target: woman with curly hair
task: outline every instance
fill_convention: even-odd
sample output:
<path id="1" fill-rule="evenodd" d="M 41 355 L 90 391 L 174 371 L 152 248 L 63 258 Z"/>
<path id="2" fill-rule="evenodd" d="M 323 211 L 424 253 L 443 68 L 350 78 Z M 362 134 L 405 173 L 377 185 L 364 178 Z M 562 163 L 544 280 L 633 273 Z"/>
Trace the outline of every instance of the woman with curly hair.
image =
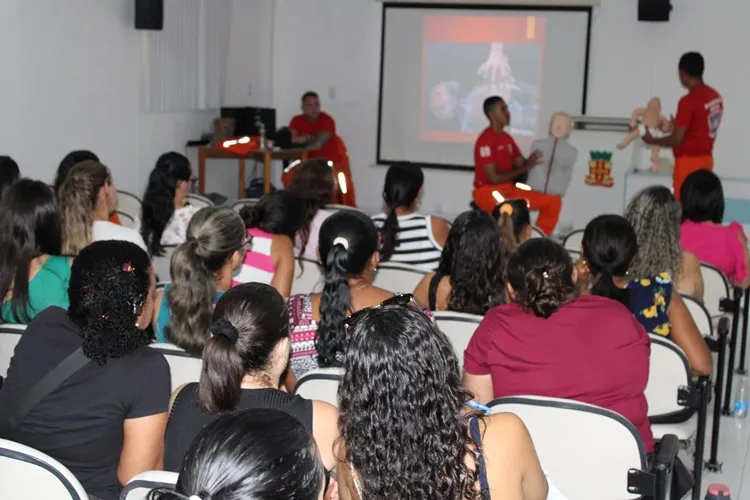
<path id="1" fill-rule="evenodd" d="M 67 154 L 61 161 L 58 167 L 54 181 L 54 192 L 59 196 L 62 185 L 66 179 L 71 169 L 78 164 L 85 161 L 91 161 L 98 162 L 100 161 L 97 155 L 91 151 L 87 150 L 74 150 Z M 109 216 L 109 221 L 118 225 L 121 223 L 117 212 L 113 209 Z"/>
<path id="2" fill-rule="evenodd" d="M 304 217 L 300 224 L 300 228 L 296 236 L 295 247 L 296 256 L 318 261 L 317 251 L 319 231 L 324 221 L 335 212 L 323 208 L 332 202 L 336 187 L 332 168 L 325 159 L 311 159 L 298 166 L 289 190 L 293 194 L 304 202 Z"/>
<path id="3" fill-rule="evenodd" d="M 626 210 L 625 217 L 632 225 L 637 237 L 638 250 L 630 267 L 629 278 L 634 279 L 648 279 L 666 273 L 665 278 L 673 282 L 678 292 L 694 297 L 699 300 L 703 299 L 703 281 L 699 262 L 695 255 L 682 249 L 680 237 L 681 207 L 668 188 L 663 186 L 651 186 L 640 191 L 629 203 Z"/>
<path id="4" fill-rule="evenodd" d="M 91 496 L 104 500 L 118 500 L 122 486 L 139 473 L 161 468 L 170 389 L 170 373 L 168 364 L 162 355 L 147 346 L 148 336 L 144 331 L 153 313 L 154 274 L 147 254 L 132 243 L 117 241 L 95 242 L 82 250 L 72 264 L 69 293 L 70 308 L 49 307 L 31 321 L 16 347 L 0 397 L 0 436 L 35 448 L 58 460 L 72 472 Z M 25 414 L 17 414 L 31 391 L 51 374 L 55 379 L 50 391 Z M 63 378 L 57 378 L 62 363 L 74 369 Z"/>
<path id="5" fill-rule="evenodd" d="M 192 178 L 192 171 L 189 160 L 182 154 L 174 152 L 164 153 L 159 157 L 154 168 L 151 172 L 144 196 L 141 210 L 140 221 L 141 226 L 140 231 L 151 255 L 162 255 L 164 245 L 177 245 L 185 242 L 188 223 L 198 209 L 187 202 L 187 196 Z"/>
<path id="6" fill-rule="evenodd" d="M 341 211 L 335 213 L 325 220 L 320 230 L 319 253 L 325 273 L 325 281 L 322 293 L 294 295 L 287 299 L 292 335 L 291 370 L 298 377 L 308 371 L 320 367 L 341 366 L 346 332 L 344 321 L 348 315 L 360 309 L 376 305 L 393 296 L 391 292 L 373 286 L 375 270 L 379 260 L 377 230 L 371 219 L 363 213 L 352 211 Z"/>
<path id="7" fill-rule="evenodd" d="M 188 225 L 185 242 L 177 247 L 172 255 L 170 268 L 171 282 L 156 294 L 156 304 L 153 322 L 157 342 L 169 342 L 199 357 L 208 338 L 214 304 L 232 285 L 233 274 L 240 266 L 250 242 L 240 215 L 230 207 L 210 206 L 197 211 Z"/>
<path id="8" fill-rule="evenodd" d="M 463 213 L 456 218 L 449 232 L 447 241 L 441 257 L 440 264 L 436 272 L 427 274 L 416 287 L 414 294 L 418 302 L 429 305 L 429 309 L 433 311 L 447 310 L 483 316 L 489 309 L 504 302 L 504 285 L 503 274 L 505 265 L 498 224 L 490 214 L 477 210 L 470 210 Z"/>
<path id="9" fill-rule="evenodd" d="M 577 273 L 567 251 L 552 239 L 529 239 L 522 244 L 507 264 L 507 292 L 511 302 L 495 308 L 488 312 L 473 335 L 464 355 L 464 380 L 468 389 L 484 404 L 498 397 L 531 394 L 541 396 L 573 399 L 606 408 L 621 414 L 637 428 L 648 452 L 653 452 L 654 446 L 644 392 L 648 380 L 650 347 L 649 337 L 644 328 L 622 304 L 612 299 L 593 295 L 579 296 L 576 292 Z"/>
<path id="10" fill-rule="evenodd" d="M 350 327 L 344 364 L 345 373 L 339 388 L 340 410 L 339 420 L 343 441 L 336 455 L 339 460 L 337 474 L 341 498 L 359 500 L 411 499 L 415 500 L 509 499 L 544 500 L 547 496 L 548 486 L 528 431 L 520 419 L 511 413 L 478 416 L 468 405 L 473 396 L 462 387 L 459 363 L 446 336 L 421 312 L 411 307 L 392 305 L 362 311 L 347 321 Z"/>

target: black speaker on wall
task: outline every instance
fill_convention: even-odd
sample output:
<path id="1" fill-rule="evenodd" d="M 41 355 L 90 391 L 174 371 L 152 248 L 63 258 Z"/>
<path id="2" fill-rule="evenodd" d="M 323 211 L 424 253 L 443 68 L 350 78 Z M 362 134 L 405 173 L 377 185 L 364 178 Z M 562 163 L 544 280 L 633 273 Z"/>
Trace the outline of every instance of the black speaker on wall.
<path id="1" fill-rule="evenodd" d="M 638 21 L 663 22 L 669 21 L 672 6 L 670 0 L 639 0 L 638 5 Z"/>
<path id="2" fill-rule="evenodd" d="M 135 0 L 135 28 L 139 30 L 162 30 L 164 18 L 164 0 Z"/>

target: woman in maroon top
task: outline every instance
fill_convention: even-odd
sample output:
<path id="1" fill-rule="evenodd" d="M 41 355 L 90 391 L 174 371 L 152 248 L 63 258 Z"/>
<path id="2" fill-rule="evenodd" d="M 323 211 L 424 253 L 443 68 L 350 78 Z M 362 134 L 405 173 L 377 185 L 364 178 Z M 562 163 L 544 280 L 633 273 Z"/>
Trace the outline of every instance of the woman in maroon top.
<path id="1" fill-rule="evenodd" d="M 577 275 L 570 257 L 563 247 L 549 239 L 531 239 L 522 244 L 507 264 L 507 290 L 511 303 L 499 306 L 489 311 L 474 334 L 464 355 L 464 383 L 482 404 L 498 397 L 521 395 L 533 395 L 572 399 L 606 408 L 622 415 L 636 427 L 648 452 L 654 451 L 654 443 L 647 415 L 648 409 L 644 392 L 649 376 L 650 340 L 645 330 L 626 307 L 614 300 L 598 296 L 576 296 L 575 285 Z"/>

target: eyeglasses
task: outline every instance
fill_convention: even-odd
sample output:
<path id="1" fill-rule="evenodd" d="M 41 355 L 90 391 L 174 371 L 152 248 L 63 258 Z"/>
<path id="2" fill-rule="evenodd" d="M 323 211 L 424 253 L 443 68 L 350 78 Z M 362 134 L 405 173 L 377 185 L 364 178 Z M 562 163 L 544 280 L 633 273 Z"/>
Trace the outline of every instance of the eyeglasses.
<path id="1" fill-rule="evenodd" d="M 414 302 L 416 305 L 413 294 L 397 294 L 385 300 L 378 305 L 361 309 L 348 316 L 345 320 L 345 325 L 349 328 L 354 327 L 359 320 L 367 313 L 371 311 L 390 306 L 409 307 L 410 303 Z"/>

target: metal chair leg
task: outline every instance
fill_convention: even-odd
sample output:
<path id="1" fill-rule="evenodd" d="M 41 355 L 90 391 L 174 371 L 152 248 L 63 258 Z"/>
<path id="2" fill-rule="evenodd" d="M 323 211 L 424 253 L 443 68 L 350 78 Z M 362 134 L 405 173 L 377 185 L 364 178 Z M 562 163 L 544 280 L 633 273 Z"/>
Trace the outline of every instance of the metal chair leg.
<path id="1" fill-rule="evenodd" d="M 708 408 L 711 385 L 710 381 L 708 377 L 701 377 L 698 381 L 697 386 L 700 391 L 700 405 L 698 409 L 697 432 L 696 432 L 693 476 L 694 484 L 692 494 L 692 500 L 700 500 L 703 493 L 702 486 L 703 458 L 704 460 Z"/>
<path id="2" fill-rule="evenodd" d="M 721 470 L 721 463 L 717 461 L 721 415 L 721 400 L 726 360 L 727 337 L 729 332 L 728 318 L 724 317 L 720 321 L 717 329 L 719 337 L 718 363 L 715 383 L 714 402 L 712 429 L 711 451 L 709 459 L 705 465 L 708 470 L 715 472 Z"/>
<path id="3" fill-rule="evenodd" d="M 743 321 L 740 352 L 740 361 L 738 371 L 741 373 L 746 374 L 745 362 L 748 336 L 748 319 L 750 299 L 750 287 L 744 291 L 742 306 L 742 315 Z"/>
<path id="4" fill-rule="evenodd" d="M 735 366 L 734 367 L 738 341 L 738 331 L 740 316 L 740 304 L 742 296 L 742 289 L 734 288 L 734 298 L 732 306 L 732 315 L 730 349 L 726 375 L 726 387 L 722 412 L 723 415 L 728 416 L 732 414 L 731 408 L 732 388 L 733 378 Z"/>

